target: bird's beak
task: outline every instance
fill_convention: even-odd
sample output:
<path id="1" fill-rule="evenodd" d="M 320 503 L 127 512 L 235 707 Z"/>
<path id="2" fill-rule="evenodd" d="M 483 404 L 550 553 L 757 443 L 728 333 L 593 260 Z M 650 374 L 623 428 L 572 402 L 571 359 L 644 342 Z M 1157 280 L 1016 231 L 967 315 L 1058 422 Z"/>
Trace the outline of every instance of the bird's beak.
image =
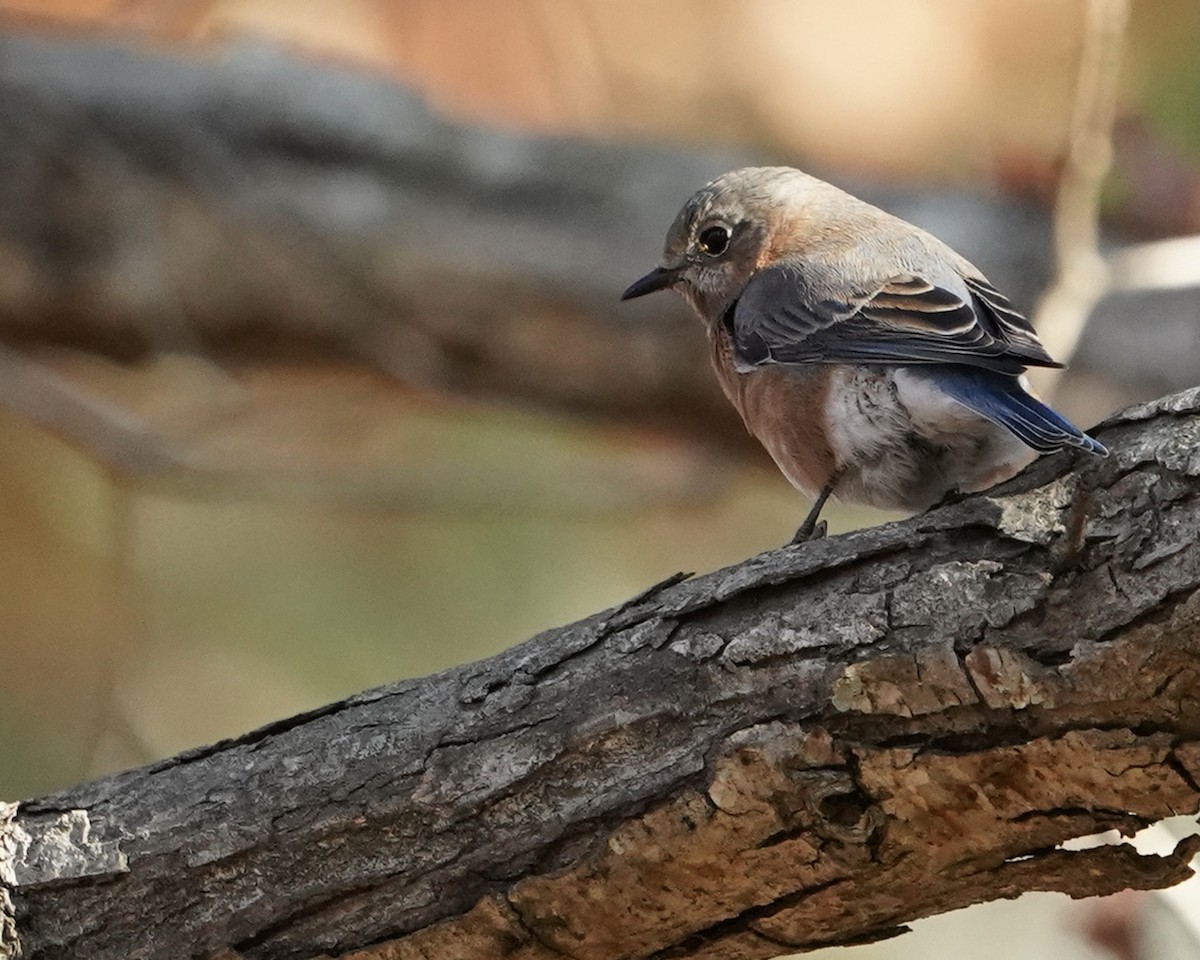
<path id="1" fill-rule="evenodd" d="M 630 285 L 621 296 L 622 301 L 639 297 L 668 288 L 677 282 L 682 271 L 682 267 L 669 268 L 665 267 L 657 267 Z"/>

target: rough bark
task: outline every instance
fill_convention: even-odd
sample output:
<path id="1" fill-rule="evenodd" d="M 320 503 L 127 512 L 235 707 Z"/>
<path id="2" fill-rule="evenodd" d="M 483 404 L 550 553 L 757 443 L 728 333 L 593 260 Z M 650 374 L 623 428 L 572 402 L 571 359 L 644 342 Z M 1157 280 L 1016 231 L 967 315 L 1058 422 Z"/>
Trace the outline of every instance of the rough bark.
<path id="1" fill-rule="evenodd" d="M 895 935 L 909 919 L 1038 888 L 1081 896 L 1172 884 L 1188 875 L 1196 837 L 1167 857 L 1140 856 L 1128 845 L 1064 851 L 1062 842 L 1112 828 L 1126 833 L 1200 803 L 1200 389 L 1126 412 L 1100 431 L 1111 458 L 1046 457 L 1008 485 L 903 522 L 768 553 L 706 576 L 660 586 L 616 609 L 541 635 L 492 659 L 379 689 L 167 761 L 6 809 L 0 834 L 0 886 L 4 899 L 0 955 L 30 960 L 203 957 L 229 950 L 256 960 L 348 955 L 358 960 L 426 958 L 753 958 Z"/>

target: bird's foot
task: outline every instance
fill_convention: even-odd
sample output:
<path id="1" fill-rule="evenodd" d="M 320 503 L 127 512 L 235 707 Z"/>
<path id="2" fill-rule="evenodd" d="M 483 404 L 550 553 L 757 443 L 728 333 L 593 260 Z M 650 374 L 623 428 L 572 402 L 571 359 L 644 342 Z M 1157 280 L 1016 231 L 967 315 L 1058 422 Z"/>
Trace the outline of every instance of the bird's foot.
<path id="1" fill-rule="evenodd" d="M 937 501 L 927 508 L 925 512 L 929 512 L 943 508 L 959 502 L 965 499 L 968 495 L 956 488 L 953 488 L 948 491 Z"/>
<path id="2" fill-rule="evenodd" d="M 819 522 L 814 524 L 806 522 L 799 527 L 787 545 L 793 545 L 823 539 L 827 536 L 828 528 L 827 523 L 824 519 Z"/>

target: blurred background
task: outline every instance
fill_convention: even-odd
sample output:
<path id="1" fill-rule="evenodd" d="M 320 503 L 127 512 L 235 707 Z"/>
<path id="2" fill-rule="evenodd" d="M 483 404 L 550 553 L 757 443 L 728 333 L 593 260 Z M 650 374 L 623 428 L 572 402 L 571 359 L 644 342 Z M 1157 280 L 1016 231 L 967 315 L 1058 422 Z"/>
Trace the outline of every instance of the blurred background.
<path id="1" fill-rule="evenodd" d="M 807 510 L 745 433 L 710 374 L 702 329 L 671 296 L 619 304 L 620 290 L 656 263 L 666 228 L 684 198 L 714 175 L 751 162 L 797 164 L 933 231 L 977 263 L 1028 314 L 1070 372 L 1042 386 L 1071 417 L 1088 426 L 1124 404 L 1200 383 L 1200 13 L 1196 0 L 795 0 L 345 0 L 0 0 L 0 798 L 32 795 L 236 733 L 365 688 L 474 659 L 622 600 L 676 570 L 706 571 L 784 543 Z M 1140 897 L 1072 912 L 1048 895 L 920 923 L 918 936 L 835 954 L 847 958 L 961 956 L 961 930 L 973 956 L 1152 957 L 1119 940 L 1147 915 Z M 882 513 L 832 509 L 834 531 L 887 519 Z"/>

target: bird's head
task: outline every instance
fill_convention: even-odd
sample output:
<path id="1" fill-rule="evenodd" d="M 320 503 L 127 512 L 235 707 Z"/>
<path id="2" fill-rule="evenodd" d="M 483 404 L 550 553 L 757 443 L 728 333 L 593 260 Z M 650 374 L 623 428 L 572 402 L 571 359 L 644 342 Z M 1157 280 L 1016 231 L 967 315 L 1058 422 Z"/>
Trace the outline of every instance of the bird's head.
<path id="1" fill-rule="evenodd" d="M 684 205 L 668 231 L 660 265 L 629 286 L 621 297 L 626 300 L 674 287 L 710 325 L 716 322 L 739 296 L 756 271 L 770 262 L 772 243 L 781 226 L 795 223 L 793 213 L 802 210 L 811 184 L 824 184 L 790 167 L 743 168 L 725 174 L 697 191 Z"/>

